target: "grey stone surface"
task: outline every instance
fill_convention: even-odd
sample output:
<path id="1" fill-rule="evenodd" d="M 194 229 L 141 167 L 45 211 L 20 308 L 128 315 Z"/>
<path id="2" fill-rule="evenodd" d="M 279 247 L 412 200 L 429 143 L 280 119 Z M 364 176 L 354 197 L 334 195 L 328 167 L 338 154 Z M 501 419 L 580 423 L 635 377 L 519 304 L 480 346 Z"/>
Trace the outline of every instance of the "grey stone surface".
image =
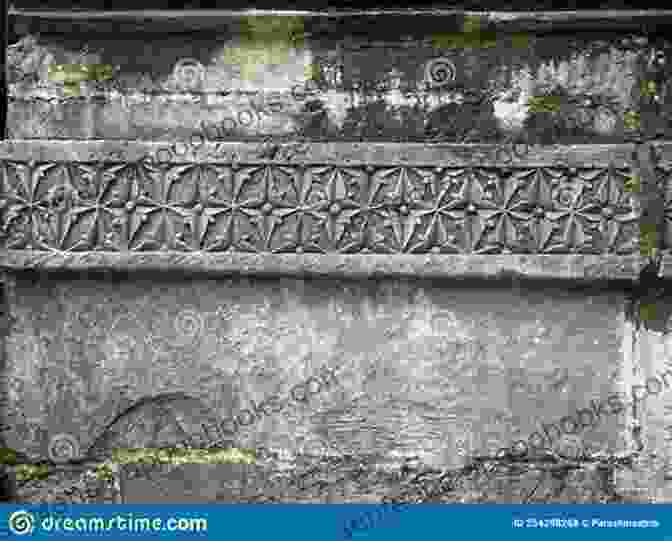
<path id="1" fill-rule="evenodd" d="M 561 290 L 507 290 L 497 286 L 465 288 L 448 283 L 401 281 L 335 283 L 330 281 L 245 279 L 181 281 L 97 281 L 45 278 L 32 283 L 19 275 L 9 302 L 14 323 L 6 339 L 10 424 L 18 428 L 5 434 L 8 445 L 36 457 L 43 455 L 54 437 L 70 437 L 70 451 L 82 454 L 93 448 L 176 446 L 182 436 L 203 434 L 201 423 L 228 416 L 275 393 L 281 396 L 326 365 L 337 371 L 339 384 L 303 404 L 293 405 L 229 436 L 228 444 L 243 448 L 265 448 L 297 455 L 326 441 L 341 453 L 383 458 L 395 464 L 414 457 L 437 467 L 461 467 L 470 454 L 487 454 L 493 446 L 506 447 L 517 439 L 526 439 L 543 423 L 551 423 L 619 390 L 624 328 L 624 298 L 619 292 L 591 294 Z M 615 414 L 581 438 L 590 452 L 626 450 L 625 419 Z M 559 389 L 551 390 L 559 370 L 568 369 L 568 379 Z M 144 407 L 129 407 L 145 398 Z M 576 446 L 576 437 L 561 445 Z"/>
<path id="2" fill-rule="evenodd" d="M 624 120 L 627 112 L 640 110 L 647 98 L 638 89 L 639 81 L 658 81 L 659 110 L 651 110 L 641 128 L 652 137 L 658 131 L 669 133 L 667 87 L 669 65 L 651 65 L 651 60 L 668 54 L 669 44 L 632 29 L 638 14 L 615 16 L 620 28 L 608 30 L 608 23 L 588 22 L 588 29 L 600 24 L 600 38 L 590 31 L 555 35 L 544 30 L 582 25 L 571 12 L 525 23 L 525 14 L 518 14 L 518 20 L 496 22 L 458 15 L 389 18 L 385 23 L 374 17 L 347 17 L 337 23 L 330 17 L 286 18 L 287 27 L 256 24 L 253 17 L 217 18 L 180 17 L 172 22 L 148 18 L 139 26 L 132 20 L 84 21 L 44 20 L 53 32 L 26 36 L 10 50 L 10 128 L 15 138 L 85 139 L 89 138 L 175 140 L 199 133 L 222 139 L 304 136 L 332 140 L 395 140 L 500 141 L 522 133 L 534 142 L 617 142 L 633 133 Z M 49 79 L 49 66 L 74 63 L 110 65 L 116 69 L 113 80 L 84 82 L 78 97 L 65 95 L 63 84 Z M 454 67 L 450 81 L 435 84 L 427 76 L 429 63 L 444 58 Z M 527 99 L 555 93 L 561 96 L 557 111 L 533 111 Z M 165 32 L 172 23 L 181 30 L 218 24 L 204 34 L 172 34 Z"/>
<path id="3" fill-rule="evenodd" d="M 503 279 L 521 278 L 571 280 L 580 283 L 593 283 L 600 280 L 621 280 L 625 283 L 636 280 L 643 261 L 637 256 L 544 255 L 535 254 L 523 255 L 388 255 L 233 254 L 125 253 L 45 254 L 19 250 L 0 253 L 0 266 L 14 270 L 30 270 L 43 272 L 68 270 L 77 272 L 112 271 L 187 272 L 196 276 L 226 276 L 234 274 L 261 276 L 306 276 L 344 278 L 414 277 L 419 278 Z"/>
<path id="4" fill-rule="evenodd" d="M 667 306 L 656 297 L 669 270 L 669 176 L 672 146 L 664 142 L 651 149 L 627 141 L 667 137 L 670 131 L 669 41 L 638 28 L 651 13 L 490 14 L 484 19 L 466 13 L 396 16 L 403 31 L 376 16 L 334 18 L 320 14 L 277 27 L 249 18 L 134 16 L 23 14 L 13 21 L 22 39 L 9 49 L 10 137 L 34 139 L 1 142 L 0 268 L 6 270 L 3 339 L 4 445 L 21 450 L 23 461 L 48 457 L 59 464 L 121 447 L 229 445 L 260 450 L 257 466 L 181 466 L 156 475 L 161 488 L 121 467 L 113 490 L 87 492 L 86 476 L 60 471 L 45 482 L 18 483 L 23 501 L 90 499 L 140 501 L 374 501 L 409 484 L 409 471 L 434 479 L 447 469 L 461 472 L 461 485 L 440 501 L 617 501 L 667 501 L 665 392 L 562 441 L 554 451 L 585 456 L 530 463 L 503 456 L 496 474 L 482 478 L 472 458 L 529 437 L 540 422 L 553 423 L 617 392 L 626 397 L 642 382 L 666 369 Z M 322 362 L 339 370 L 341 385 L 210 442 L 205 427 L 306 379 Z M 108 64 L 114 68 L 112 80 L 83 82 L 76 90 L 48 77 L 57 64 Z M 168 35 L 169 29 L 213 30 L 210 34 Z M 328 205 L 306 199 L 313 190 L 327 196 Z M 315 217 L 311 234 L 297 215 Z M 234 210 L 254 219 L 234 224 Z M 479 220 L 489 217 L 500 221 L 486 230 Z M 549 31 L 572 28 L 572 38 Z M 551 279 L 537 285 L 525 278 Z"/>

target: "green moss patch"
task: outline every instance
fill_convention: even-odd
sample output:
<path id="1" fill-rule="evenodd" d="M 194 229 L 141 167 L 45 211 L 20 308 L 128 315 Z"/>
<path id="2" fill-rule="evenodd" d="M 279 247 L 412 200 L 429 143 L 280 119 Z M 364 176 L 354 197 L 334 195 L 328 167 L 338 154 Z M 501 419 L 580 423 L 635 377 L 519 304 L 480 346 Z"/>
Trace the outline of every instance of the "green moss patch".
<path id="1" fill-rule="evenodd" d="M 462 25 L 461 32 L 449 32 L 434 34 L 431 35 L 432 44 L 434 48 L 441 49 L 486 48 L 490 48 L 495 46 L 499 43 L 504 43 L 516 48 L 524 48 L 528 46 L 530 41 L 530 35 L 527 33 L 498 33 L 493 30 L 485 30 L 486 19 L 476 16 L 465 16 Z"/>
<path id="2" fill-rule="evenodd" d="M 252 464 L 257 461 L 254 452 L 249 450 L 231 449 L 173 449 L 116 449 L 113 453 L 113 462 L 121 464 L 131 464 L 144 463 L 154 464 L 158 463 L 173 464 L 195 464 L 240 463 Z"/>
<path id="3" fill-rule="evenodd" d="M 628 192 L 635 193 L 639 193 L 641 190 L 641 185 L 640 180 L 638 176 L 630 176 L 626 178 L 624 185 L 624 190 Z"/>
<path id="4" fill-rule="evenodd" d="M 112 78 L 113 70 L 112 65 L 102 64 L 54 64 L 49 66 L 48 78 L 53 81 L 68 84 L 76 84 L 86 81 L 95 81 L 108 80 Z"/>
<path id="5" fill-rule="evenodd" d="M 258 17 L 250 16 L 242 19 L 240 33 L 241 42 L 239 46 L 228 46 L 224 48 L 223 59 L 226 63 L 236 65 L 240 68 L 241 79 L 251 80 L 261 68 L 270 64 L 284 64 L 288 62 L 290 49 L 303 47 L 305 38 L 304 23 L 302 17 L 284 17 L 262 16 Z"/>
<path id="6" fill-rule="evenodd" d="M 495 32 L 478 32 L 476 33 L 449 33 L 433 34 L 431 37 L 433 47 L 439 49 L 485 48 L 494 47 L 497 43 L 497 38 Z"/>
<path id="7" fill-rule="evenodd" d="M 563 100 L 561 96 L 557 95 L 548 95 L 546 96 L 538 96 L 529 98 L 527 103 L 528 109 L 530 113 L 556 113 L 560 111 Z"/>
<path id="8" fill-rule="evenodd" d="M 643 96 L 656 96 L 657 86 L 655 81 L 649 81 L 645 80 L 640 82 L 640 91 Z"/>
<path id="9" fill-rule="evenodd" d="M 656 309 L 655 304 L 640 304 L 639 309 L 639 316 L 640 320 L 645 321 L 650 321 L 656 319 Z"/>
<path id="10" fill-rule="evenodd" d="M 303 44 L 305 35 L 303 18 L 299 17 L 249 16 L 242 19 L 240 34 L 245 41 L 253 42 L 251 41 L 272 43 L 278 41 L 284 41 L 296 46 Z"/>
<path id="11" fill-rule="evenodd" d="M 654 224 L 640 224 L 640 255 L 643 257 L 655 257 L 658 245 L 658 232 Z"/>
<path id="12" fill-rule="evenodd" d="M 17 467 L 15 472 L 17 480 L 22 481 L 26 481 L 43 480 L 49 477 L 51 472 L 49 466 L 45 464 L 41 465 L 36 465 L 22 464 Z"/>
<path id="13" fill-rule="evenodd" d="M 113 73 L 113 69 L 111 65 L 103 64 L 54 64 L 49 66 L 48 78 L 52 81 L 63 83 L 66 94 L 71 95 L 79 95 L 79 84 L 86 81 L 103 81 L 112 79 Z"/>
<path id="14" fill-rule="evenodd" d="M 639 129 L 641 125 L 641 122 L 639 113 L 635 111 L 627 111 L 624 115 L 623 119 L 624 121 L 624 125 L 626 129 L 635 130 Z"/>
<path id="15" fill-rule="evenodd" d="M 17 452 L 13 449 L 9 448 L 0 448 L 0 464 L 12 465 L 16 465 L 18 462 L 17 458 L 18 456 Z"/>
<path id="16" fill-rule="evenodd" d="M 94 472 L 96 478 L 100 481 L 109 481 L 113 480 L 114 476 L 113 470 L 110 465 L 106 464 L 101 464 L 96 467 Z"/>

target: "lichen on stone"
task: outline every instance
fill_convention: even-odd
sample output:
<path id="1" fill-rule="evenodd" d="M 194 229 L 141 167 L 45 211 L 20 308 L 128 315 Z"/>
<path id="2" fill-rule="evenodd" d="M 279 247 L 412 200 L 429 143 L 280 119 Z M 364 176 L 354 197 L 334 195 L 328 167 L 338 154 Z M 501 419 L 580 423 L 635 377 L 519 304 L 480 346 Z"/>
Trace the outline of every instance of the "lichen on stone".
<path id="1" fill-rule="evenodd" d="M 528 109 L 530 113 L 556 113 L 560 111 L 562 103 L 562 96 L 552 94 L 551 95 L 539 96 L 534 96 L 529 98 L 527 103 Z"/>
<path id="2" fill-rule="evenodd" d="M 253 464 L 256 460 L 253 451 L 236 449 L 181 449 L 177 448 L 149 449 L 114 449 L 113 454 L 113 462 L 120 464 L 131 464 L 135 463 L 154 464 L 190 464 L 197 463 L 201 464 L 240 463 Z"/>
<path id="3" fill-rule="evenodd" d="M 48 75 L 49 80 L 63 83 L 66 94 L 73 95 L 78 95 L 80 83 L 88 81 L 103 81 L 112 79 L 113 69 L 111 65 L 103 64 L 53 64 L 49 66 Z"/>
<path id="4" fill-rule="evenodd" d="M 640 226 L 640 255 L 644 257 L 655 257 L 657 252 L 658 240 L 658 232 L 655 224 L 644 224 L 643 222 Z"/>
<path id="5" fill-rule="evenodd" d="M 496 31 L 492 30 L 484 30 L 486 19 L 479 16 L 465 16 L 463 20 L 460 32 L 449 32 L 432 34 L 431 39 L 434 48 L 441 49 L 486 48 L 490 48 L 495 46 L 499 43 L 504 43 L 507 39 L 513 47 L 524 48 L 528 46 L 530 38 L 528 33 L 502 33 L 498 36 Z"/>
<path id="6" fill-rule="evenodd" d="M 105 463 L 97 465 L 94 471 L 95 478 L 100 481 L 109 481 L 113 480 L 114 476 L 113 470 L 109 464 Z"/>
<path id="7" fill-rule="evenodd" d="M 643 96 L 655 96 L 656 94 L 657 86 L 655 81 L 649 81 L 645 80 L 640 82 L 640 91 Z"/>
<path id="8" fill-rule="evenodd" d="M 640 116 L 638 112 L 630 110 L 625 113 L 623 117 L 625 128 L 631 130 L 635 130 L 639 129 L 641 125 Z"/>
<path id="9" fill-rule="evenodd" d="M 639 193 L 641 189 L 641 185 L 639 177 L 635 175 L 626 177 L 624 184 L 624 190 L 628 192 L 635 193 Z"/>
<path id="10" fill-rule="evenodd" d="M 306 80 L 318 80 L 320 72 L 319 67 L 316 63 L 312 62 L 305 65 L 304 70 L 304 76 Z"/>
<path id="11" fill-rule="evenodd" d="M 67 83 L 77 83 L 87 81 L 91 81 L 108 80 L 112 78 L 113 70 L 112 65 L 102 64 L 53 64 L 49 66 L 49 79 L 53 81 Z"/>
<path id="12" fill-rule="evenodd" d="M 16 465 L 18 462 L 18 455 L 15 449 L 7 448 L 0 448 L 0 464 L 11 465 Z"/>
<path id="13" fill-rule="evenodd" d="M 16 467 L 15 473 L 18 481 L 26 481 L 43 480 L 47 478 L 51 473 L 49 466 L 46 464 L 37 465 L 27 464 L 21 464 Z"/>
<path id="14" fill-rule="evenodd" d="M 284 64 L 288 62 L 290 50 L 303 47 L 304 41 L 304 26 L 302 17 L 248 16 L 241 21 L 240 42 L 238 46 L 226 46 L 223 51 L 223 59 L 226 63 L 237 65 L 240 69 L 240 75 L 242 79 L 251 80 L 262 66 L 272 64 Z"/>
<path id="15" fill-rule="evenodd" d="M 644 303 L 639 305 L 639 316 L 642 321 L 648 321 L 656 319 L 656 308 L 655 304 L 651 303 Z"/>
<path id="16" fill-rule="evenodd" d="M 511 42 L 513 48 L 520 49 L 528 47 L 530 43 L 530 34 L 522 32 L 513 33 L 509 34 Z"/>
<path id="17" fill-rule="evenodd" d="M 304 26 L 304 22 L 302 17 L 266 16 L 247 16 L 242 19 L 241 24 L 241 35 L 251 41 L 267 40 L 271 42 L 278 40 L 288 41 L 292 43 L 302 43 L 305 37 Z"/>

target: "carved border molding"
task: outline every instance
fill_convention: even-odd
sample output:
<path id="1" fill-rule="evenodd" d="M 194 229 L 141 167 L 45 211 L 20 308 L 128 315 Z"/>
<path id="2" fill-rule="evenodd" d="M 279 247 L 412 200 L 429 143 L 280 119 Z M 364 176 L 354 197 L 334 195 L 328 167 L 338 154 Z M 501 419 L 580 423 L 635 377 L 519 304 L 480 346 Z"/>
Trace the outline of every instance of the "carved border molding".
<path id="1" fill-rule="evenodd" d="M 178 270 L 258 274 L 450 277 L 516 275 L 555 278 L 636 278 L 641 264 L 639 253 L 639 203 L 636 194 L 626 188 L 633 145 L 591 145 L 531 147 L 525 158 L 503 163 L 497 145 L 341 143 L 174 143 L 113 141 L 11 141 L 0 143 L 0 266 L 9 269 L 78 270 Z"/>
<path id="2" fill-rule="evenodd" d="M 672 278 L 672 143 L 656 143 L 654 146 L 658 161 L 657 173 L 658 179 L 658 184 L 657 188 L 660 192 L 660 199 L 662 199 L 662 206 L 659 201 L 657 206 L 654 202 L 642 201 L 642 206 L 646 207 L 650 206 L 656 209 L 654 213 L 657 218 L 661 210 L 662 212 L 660 223 L 662 224 L 661 241 L 661 249 L 662 255 L 658 273 L 660 277 L 667 278 Z"/>

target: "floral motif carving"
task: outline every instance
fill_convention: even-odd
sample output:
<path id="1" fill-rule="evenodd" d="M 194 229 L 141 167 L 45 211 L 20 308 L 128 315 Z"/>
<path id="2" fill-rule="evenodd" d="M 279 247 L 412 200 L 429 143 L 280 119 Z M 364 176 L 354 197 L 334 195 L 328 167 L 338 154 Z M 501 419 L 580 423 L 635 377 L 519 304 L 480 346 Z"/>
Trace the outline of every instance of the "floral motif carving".
<path id="1" fill-rule="evenodd" d="M 668 252 L 672 246 L 672 166 L 669 162 L 664 166 L 658 167 L 657 171 L 662 179 L 662 185 L 664 205 L 664 227 L 663 236 L 664 246 Z"/>
<path id="2" fill-rule="evenodd" d="M 508 168 L 482 165 L 439 167 L 405 164 L 307 164 L 275 162 L 260 159 L 230 163 L 179 163 L 158 168 L 144 162 L 84 162 L 44 163 L 4 161 L 0 164 L 2 191 L 0 198 L 0 242 L 5 249 L 70 252 L 93 251 L 120 252 L 175 251 L 179 252 L 332 253 L 410 253 L 460 254 L 531 253 L 637 254 L 638 250 L 638 217 L 633 194 L 624 188 L 628 171 L 614 167 L 517 166 Z"/>

